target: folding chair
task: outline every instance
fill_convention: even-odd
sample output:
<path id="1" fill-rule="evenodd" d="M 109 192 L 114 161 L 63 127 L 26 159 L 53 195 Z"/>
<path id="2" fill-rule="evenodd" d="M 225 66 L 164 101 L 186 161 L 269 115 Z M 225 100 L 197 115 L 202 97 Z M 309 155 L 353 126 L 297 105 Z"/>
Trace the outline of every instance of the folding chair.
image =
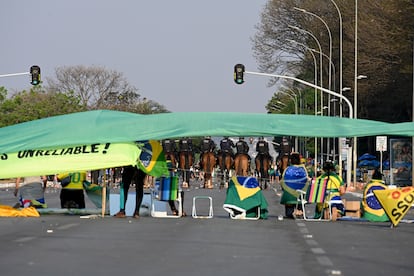
<path id="1" fill-rule="evenodd" d="M 267 202 L 260 189 L 257 179 L 252 177 L 240 177 L 233 176 L 229 183 L 229 187 L 228 187 L 225 201 L 223 207 L 230 215 L 231 220 L 232 219 L 257 220 L 261 218 L 267 218 Z"/>
<path id="2" fill-rule="evenodd" d="M 303 214 L 303 219 L 307 221 L 330 221 L 332 218 L 332 209 L 330 199 L 330 193 L 327 189 L 327 185 L 329 180 L 329 176 L 325 178 L 318 178 L 315 180 L 313 179 L 311 184 L 306 191 L 302 190 L 296 190 L 298 193 L 298 201 L 297 208 L 301 203 Z M 307 215 L 308 212 L 307 209 L 310 209 L 310 205 L 314 207 L 313 217 L 312 218 Z M 317 215 L 316 210 L 317 206 L 322 206 L 319 218 L 314 217 Z M 329 218 L 323 218 L 325 208 L 328 209 L 329 214 Z"/>
<path id="3" fill-rule="evenodd" d="M 230 218 L 233 219 L 253 220 L 259 220 L 261 215 L 260 210 L 260 206 L 258 206 L 253 209 L 256 209 L 257 207 L 256 215 L 255 217 L 251 217 L 247 216 L 248 211 L 247 213 L 246 211 L 241 209 L 239 210 L 233 207 L 233 209 L 234 209 L 232 213 L 230 213 Z M 239 211 L 241 212 L 236 212 Z"/>
<path id="4" fill-rule="evenodd" d="M 193 197 L 192 216 L 194 218 L 212 218 L 213 216 L 213 212 L 212 197 L 208 196 L 195 196 Z M 199 201 L 200 199 L 203 200 L 208 200 L 209 205 L 208 208 L 208 215 L 203 216 L 198 214 L 197 215 L 196 201 Z"/>
<path id="5" fill-rule="evenodd" d="M 180 218 L 182 215 L 182 203 L 181 192 L 178 187 L 178 176 L 173 176 L 169 177 L 162 177 L 155 181 L 155 187 L 151 191 L 151 217 L 172 218 Z M 178 203 L 178 215 L 169 215 L 166 210 L 167 206 L 166 207 L 168 200 L 173 200 Z M 156 205 L 161 202 L 163 202 L 165 207 L 164 210 L 157 210 Z"/>

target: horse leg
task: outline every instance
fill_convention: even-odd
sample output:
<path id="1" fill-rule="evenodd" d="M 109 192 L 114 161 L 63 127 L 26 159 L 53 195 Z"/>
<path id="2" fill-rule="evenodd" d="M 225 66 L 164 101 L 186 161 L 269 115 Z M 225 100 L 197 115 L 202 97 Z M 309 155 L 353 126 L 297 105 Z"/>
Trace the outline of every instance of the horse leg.
<path id="1" fill-rule="evenodd" d="M 185 159 L 184 164 L 183 178 L 183 182 L 182 187 L 184 188 L 188 188 L 189 186 L 188 182 L 189 180 L 189 172 L 188 165 L 189 163 L 188 156 L 186 153 L 184 159 Z"/>
<path id="2" fill-rule="evenodd" d="M 264 165 L 263 167 L 264 159 L 263 161 L 264 157 L 262 156 L 260 156 L 259 161 L 260 166 L 259 171 L 259 176 L 260 174 L 259 178 L 260 188 L 262 189 L 265 187 L 263 187 L 264 171 Z"/>
<path id="3" fill-rule="evenodd" d="M 222 155 L 223 156 L 219 156 L 218 159 L 220 169 L 221 173 L 220 184 L 219 188 L 222 189 L 224 187 L 225 173 L 225 168 L 224 164 L 225 166 L 224 156 Z"/>
<path id="4" fill-rule="evenodd" d="M 212 165 L 210 158 L 211 160 L 210 155 L 208 155 L 206 167 L 206 175 L 204 188 L 212 189 L 213 187 L 212 182 L 211 184 L 212 180 L 211 163 Z"/>

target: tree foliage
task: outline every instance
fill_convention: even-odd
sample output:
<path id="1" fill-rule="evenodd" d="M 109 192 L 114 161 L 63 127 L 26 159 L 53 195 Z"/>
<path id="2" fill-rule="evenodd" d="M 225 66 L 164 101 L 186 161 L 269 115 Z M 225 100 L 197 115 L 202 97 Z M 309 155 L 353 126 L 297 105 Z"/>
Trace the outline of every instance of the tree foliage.
<path id="1" fill-rule="evenodd" d="M 14 124 L 30 121 L 47 117 L 77 112 L 84 111 L 85 107 L 81 104 L 79 98 L 73 95 L 73 93 L 64 93 L 45 91 L 42 87 L 38 86 L 39 87 L 34 87 L 29 91 L 22 91 L 14 95 L 10 98 L 0 102 L 0 127 L 2 127 Z"/>
<path id="2" fill-rule="evenodd" d="M 253 40 L 253 46 L 254 54 L 258 62 L 260 71 L 279 74 L 294 75 L 313 83 L 316 74 L 320 83 L 319 66 L 319 54 L 311 49 L 318 51 L 317 39 L 325 55 L 329 55 L 330 41 L 328 32 L 322 21 L 308 13 L 299 11 L 293 7 L 300 8 L 317 15 L 327 24 L 332 35 L 332 62 L 336 69 L 332 84 L 332 90 L 339 93 L 340 55 L 339 15 L 334 5 L 336 3 L 342 15 L 343 23 L 343 87 L 349 87 L 353 89 L 343 94 L 353 103 L 355 44 L 355 2 L 346 0 L 270 0 L 262 12 L 261 21 L 257 26 L 257 32 Z M 374 0 L 358 1 L 358 30 L 357 34 L 358 40 L 357 58 L 358 62 L 357 73 L 368 77 L 367 79 L 358 81 L 358 118 L 364 118 L 391 122 L 410 121 L 412 114 L 412 95 L 414 19 L 414 3 L 410 0 L 395 1 L 391 0 L 378 1 Z M 328 77 L 329 65 L 328 58 L 324 57 L 322 70 L 323 82 L 323 87 L 328 88 Z M 315 61 L 312 56 L 312 52 L 316 56 L 318 69 L 315 73 Z M 299 28 L 313 34 L 315 38 L 303 31 L 299 31 L 291 26 Z M 292 87 L 297 84 L 290 82 L 284 85 Z M 268 85 L 273 85 L 276 80 L 272 80 Z"/>
<path id="3" fill-rule="evenodd" d="M 72 92 L 81 99 L 81 103 L 91 109 L 107 109 L 125 111 L 148 114 L 151 113 L 160 113 L 167 112 L 166 108 L 162 105 L 154 101 L 147 100 L 138 93 L 138 89 L 130 85 L 122 73 L 112 70 L 108 70 L 102 67 L 93 66 L 89 67 L 80 65 L 78 66 L 67 66 L 56 68 L 56 79 L 51 78 L 47 78 L 48 84 L 48 89 L 52 91 L 59 91 L 63 93 L 68 92 Z"/>
<path id="4" fill-rule="evenodd" d="M 124 111 L 142 114 L 148 114 L 168 112 L 164 106 L 154 101 L 142 98 L 137 89 L 130 85 L 120 72 L 110 71 L 100 67 L 94 67 L 77 66 L 73 67 L 63 67 L 56 69 L 56 79 L 47 78 L 48 86 L 34 86 L 28 91 L 24 90 L 8 97 L 6 88 L 0 86 L 0 127 L 53 116 L 83 111 L 98 109 L 104 109 Z"/>

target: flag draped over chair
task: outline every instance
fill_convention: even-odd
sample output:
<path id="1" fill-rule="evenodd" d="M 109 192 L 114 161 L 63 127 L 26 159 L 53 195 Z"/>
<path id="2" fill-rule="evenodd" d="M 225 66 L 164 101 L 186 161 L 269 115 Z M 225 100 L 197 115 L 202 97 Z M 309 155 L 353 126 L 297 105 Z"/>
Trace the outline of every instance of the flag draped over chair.
<path id="1" fill-rule="evenodd" d="M 226 197 L 223 208 L 232 215 L 235 216 L 239 215 L 247 217 L 256 217 L 257 215 L 258 207 L 260 210 L 260 218 L 265 219 L 267 218 L 268 212 L 267 208 L 268 204 L 259 187 L 259 184 L 256 178 L 251 177 L 233 176 L 230 181 Z"/>

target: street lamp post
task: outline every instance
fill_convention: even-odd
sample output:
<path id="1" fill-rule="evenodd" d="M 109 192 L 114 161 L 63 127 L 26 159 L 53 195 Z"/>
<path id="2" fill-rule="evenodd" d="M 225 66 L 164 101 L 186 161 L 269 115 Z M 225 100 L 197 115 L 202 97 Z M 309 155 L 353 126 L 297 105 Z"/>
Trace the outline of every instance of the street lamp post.
<path id="1" fill-rule="evenodd" d="M 282 78 L 286 79 L 293 80 L 311 87 L 316 88 L 324 92 L 338 97 L 342 99 L 348 104 L 349 112 L 349 118 L 353 118 L 353 108 L 351 103 L 347 98 L 340 94 L 325 88 L 313 84 L 297 78 L 289 76 L 278 75 L 276 74 L 261 73 L 255 72 L 245 71 L 246 74 L 250 74 L 257 75 L 272 77 Z M 317 171 L 316 168 L 317 163 L 316 162 L 316 155 L 315 158 L 315 175 Z M 316 150 L 315 148 L 315 152 L 316 154 Z"/>
<path id="2" fill-rule="evenodd" d="M 339 41 L 339 45 L 340 65 L 340 82 L 339 86 L 340 90 L 339 90 L 341 95 L 343 90 L 342 84 L 343 86 L 343 78 L 342 80 L 343 72 L 343 63 L 342 65 L 343 60 L 342 56 L 343 52 L 343 35 L 342 24 L 343 24 L 341 11 L 340 10 L 338 6 L 334 0 L 329 0 L 332 2 L 336 9 L 338 13 L 339 19 L 339 36 L 340 36 Z M 342 117 L 342 105 L 340 105 L 340 117 Z"/>
<path id="3" fill-rule="evenodd" d="M 319 41 L 316 37 L 315 35 L 308 31 L 300 28 L 296 26 L 289 25 L 287 26 L 291 28 L 307 34 L 311 36 L 314 39 L 318 46 L 320 55 L 320 66 L 319 64 L 320 70 L 320 87 L 324 86 L 323 85 L 323 72 L 322 65 L 323 67 L 322 49 L 321 45 Z M 315 136 L 315 172 L 316 174 L 317 148 L 317 139 Z M 322 112 L 323 102 L 323 94 L 321 88 L 320 91 L 320 100 L 321 110 Z M 317 112 L 317 99 L 315 96 L 315 117 L 318 113 Z M 321 152 L 323 149 L 323 140 L 321 137 Z"/>
<path id="4" fill-rule="evenodd" d="M 314 49 L 310 48 L 304 44 L 293 40 L 287 39 L 287 41 L 297 44 L 303 47 L 311 52 L 314 57 L 313 52 L 320 54 L 329 60 L 330 67 L 332 68 L 334 77 L 336 74 L 336 70 L 335 66 L 330 57 L 323 53 L 321 53 L 318 51 Z M 329 99 L 328 106 L 327 111 L 328 109 L 328 116 L 331 116 L 331 111 L 330 101 L 331 103 L 332 99 Z M 330 151 L 330 139 L 327 139 L 327 152 L 329 155 Z M 319 114 L 323 115 L 323 112 L 317 112 L 317 114 Z M 334 82 L 333 86 L 335 87 L 335 79 Z M 329 97 L 330 98 L 330 94 Z"/>
<path id="5" fill-rule="evenodd" d="M 314 52 L 317 52 L 303 44 L 293 40 L 288 39 L 289 42 L 294 43 L 298 45 L 300 45 L 306 49 L 310 52 L 313 58 L 314 62 L 314 84 L 317 85 L 317 63 L 316 58 Z M 317 88 L 314 88 L 314 108 L 315 116 L 319 115 L 318 114 L 317 107 Z M 317 155 L 317 137 L 314 137 L 315 157 L 314 163 L 315 163 L 314 167 L 315 173 L 316 175 L 317 163 L 316 165 Z M 322 52 L 319 52 L 320 58 L 321 61 L 322 59 Z M 322 78 L 321 80 L 321 87 L 322 85 Z M 316 41 L 318 42 L 317 38 Z"/>
<path id="6" fill-rule="evenodd" d="M 329 38 L 329 62 L 331 62 L 332 56 L 332 37 L 330 29 L 328 25 L 321 17 L 314 13 L 308 11 L 304 9 L 296 7 L 293 8 L 296 10 L 315 17 L 323 23 L 326 28 L 328 32 Z M 329 69 L 328 89 L 330 90 L 331 88 L 332 73 L 330 64 L 328 65 Z M 323 138 L 321 138 L 321 153 L 323 153 Z M 329 154 L 329 139 L 328 141 L 328 145 L 327 150 Z M 323 100 L 321 96 L 321 106 L 323 106 Z M 328 95 L 328 102 L 330 102 L 330 96 L 332 95 Z M 330 106 L 329 104 L 328 113 L 329 114 L 330 112 Z M 321 115 L 323 115 L 323 109 L 320 110 L 322 111 Z M 323 154 L 322 156 L 322 161 L 323 159 Z"/>
<path id="7" fill-rule="evenodd" d="M 352 119 L 353 117 L 353 108 L 351 102 L 345 97 L 336 92 L 330 90 L 313 84 L 303 80 L 290 76 L 289 76 L 274 74 L 263 73 L 250 71 L 246 71 L 243 73 L 247 74 L 263 76 L 271 77 L 276 78 L 280 78 L 292 80 L 317 89 L 321 90 L 326 93 L 343 99 L 348 105 L 349 111 L 349 118 Z"/>
<path id="8" fill-rule="evenodd" d="M 326 22 L 319 16 L 317 14 L 313 13 L 301 8 L 295 7 L 294 8 L 295 10 L 308 14 L 315 17 L 321 21 L 325 26 L 328 32 L 329 38 L 329 60 L 333 59 L 332 58 L 332 37 L 330 29 Z M 332 74 L 330 64 L 329 67 L 329 73 L 328 88 L 331 89 L 331 84 Z"/>
<path id="9" fill-rule="evenodd" d="M 354 118 L 357 119 L 357 78 L 358 74 L 357 67 L 357 56 L 358 42 L 357 44 L 358 36 L 358 0 L 355 0 L 355 23 L 354 44 Z M 353 140 L 353 181 L 354 187 L 356 184 L 356 178 L 357 156 L 357 137 L 354 137 Z"/>
<path id="10" fill-rule="evenodd" d="M 299 114 L 298 113 L 298 98 L 296 94 L 291 90 L 287 91 L 279 91 L 278 94 L 284 94 L 288 96 L 289 98 L 293 100 L 295 107 L 295 115 Z M 295 151 L 299 152 L 298 147 L 298 138 L 296 135 L 295 140 Z M 294 94 L 289 93 L 290 91 Z M 300 101 L 300 97 L 299 95 L 299 99 Z"/>

